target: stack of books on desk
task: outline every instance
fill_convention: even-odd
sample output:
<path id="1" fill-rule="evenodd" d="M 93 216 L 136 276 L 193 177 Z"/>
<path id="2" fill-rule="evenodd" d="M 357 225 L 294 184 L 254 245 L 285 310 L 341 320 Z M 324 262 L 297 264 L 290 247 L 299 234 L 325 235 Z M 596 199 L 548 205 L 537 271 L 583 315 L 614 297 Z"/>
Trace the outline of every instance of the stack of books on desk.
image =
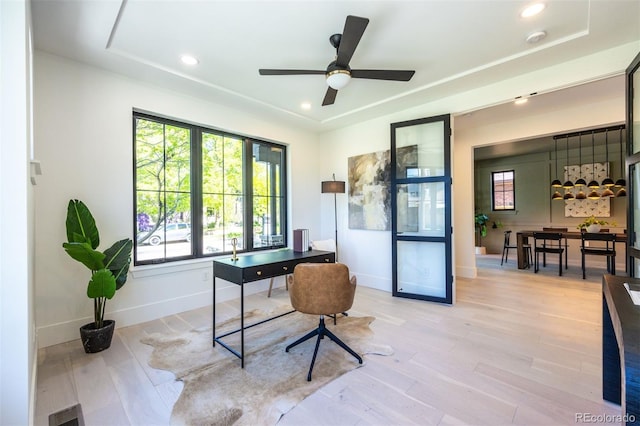
<path id="1" fill-rule="evenodd" d="M 304 252 L 309 251 L 309 229 L 295 229 L 293 232 L 293 250 L 296 252 Z"/>

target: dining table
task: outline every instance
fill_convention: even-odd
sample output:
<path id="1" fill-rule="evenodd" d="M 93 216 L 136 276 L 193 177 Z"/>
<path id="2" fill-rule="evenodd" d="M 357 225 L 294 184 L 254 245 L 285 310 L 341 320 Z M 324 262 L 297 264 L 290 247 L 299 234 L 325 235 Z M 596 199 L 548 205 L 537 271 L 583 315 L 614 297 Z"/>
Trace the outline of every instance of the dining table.
<path id="1" fill-rule="evenodd" d="M 524 230 L 516 232 L 517 252 L 517 265 L 518 269 L 523 269 L 527 268 L 528 261 L 527 260 L 527 255 L 524 248 L 529 242 L 529 238 L 533 238 L 535 232 L 556 232 L 554 231 L 545 231 L 541 230 Z M 556 231 L 561 234 L 563 238 L 577 240 L 581 240 L 582 236 L 582 232 L 578 231 Z M 615 236 L 615 243 L 625 243 L 625 248 L 626 250 L 627 234 L 623 230 L 622 232 L 612 232 Z"/>

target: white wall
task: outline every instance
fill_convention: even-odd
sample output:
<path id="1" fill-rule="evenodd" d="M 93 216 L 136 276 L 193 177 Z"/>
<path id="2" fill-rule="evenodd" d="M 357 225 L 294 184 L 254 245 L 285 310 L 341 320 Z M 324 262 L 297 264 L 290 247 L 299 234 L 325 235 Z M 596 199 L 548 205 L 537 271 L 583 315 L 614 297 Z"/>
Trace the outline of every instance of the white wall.
<path id="1" fill-rule="evenodd" d="M 83 200 L 94 214 L 101 236 L 101 250 L 110 243 L 133 234 L 132 129 L 132 108 L 137 108 L 230 131 L 288 144 L 289 174 L 290 230 L 296 227 L 309 227 L 312 239 L 320 233 L 318 205 L 320 198 L 317 136 L 216 104 L 185 96 L 38 51 L 35 56 L 34 111 L 36 152 L 41 161 L 44 174 L 36 189 L 36 294 L 38 338 L 40 347 L 79 338 L 78 327 L 91 321 L 93 304 L 85 295 L 89 273 L 83 266 L 69 258 L 60 245 L 66 238 L 64 225 L 68 200 L 74 198 Z M 211 259 L 160 266 L 134 267 L 126 284 L 107 305 L 107 317 L 114 319 L 120 327 L 207 305 L 212 301 Z M 218 301 L 237 296 L 239 286 L 218 282 Z M 264 290 L 268 284 L 266 280 L 249 287 L 248 291 Z"/>
<path id="2" fill-rule="evenodd" d="M 475 264 L 473 207 L 473 147 L 503 141 L 515 140 L 582 127 L 592 127 L 624 120 L 624 88 L 602 102 L 597 99 L 584 103 L 583 98 L 590 99 L 587 85 L 582 96 L 566 99 L 551 108 L 532 116 L 511 117 L 507 120 L 500 116 L 488 117 L 486 121 L 470 128 L 459 127 L 464 124 L 463 113 L 510 101 L 522 93 L 545 92 L 622 73 L 640 49 L 638 42 L 623 46 L 546 69 L 533 71 L 529 74 L 432 102 L 391 115 L 322 134 L 322 161 L 321 176 L 329 177 L 333 171 L 339 179 L 347 180 L 347 162 L 349 157 L 390 148 L 390 123 L 450 113 L 459 115 L 452 120 L 454 129 L 452 140 L 453 186 L 454 270 L 456 276 L 475 277 L 477 273 Z M 338 198 L 338 231 L 340 242 L 340 257 L 359 278 L 360 283 L 391 292 L 391 232 L 352 230 L 348 229 L 346 195 Z M 322 202 L 323 233 L 329 237 L 332 224 L 332 200 L 327 199 Z"/>
<path id="3" fill-rule="evenodd" d="M 468 209 L 461 225 L 468 229 L 469 237 L 464 241 L 458 240 L 457 252 L 463 260 L 457 264 L 459 274 L 468 277 L 475 277 L 477 273 L 473 248 L 474 223 L 472 218 L 474 197 L 474 173 L 463 174 L 460 168 L 468 164 L 469 170 L 473 170 L 473 148 L 479 146 L 531 138 L 536 136 L 567 132 L 579 129 L 602 127 L 625 121 L 625 109 L 624 78 L 618 78 L 619 84 L 610 91 L 606 97 L 593 98 L 588 95 L 589 85 L 584 85 L 583 89 L 585 93 L 581 95 L 572 89 L 568 95 L 556 103 L 553 109 L 547 108 L 539 109 L 531 108 L 519 114 L 509 115 L 483 114 L 481 120 L 470 117 L 459 117 L 456 121 L 456 142 L 455 146 L 456 166 L 459 171 L 455 179 L 458 191 L 454 203 L 459 200 L 467 200 Z M 547 224 L 549 215 L 545 215 L 541 220 L 519 224 L 523 228 L 537 228 Z M 544 168 L 542 181 L 548 182 L 548 169 Z M 545 201 L 550 204 L 550 199 Z"/>
<path id="4" fill-rule="evenodd" d="M 347 157 L 389 149 L 390 123 L 429 116 L 470 111 L 505 102 L 523 93 L 549 91 L 622 73 L 640 48 L 637 42 L 594 55 L 436 101 L 394 114 L 319 135 L 313 135 L 210 102 L 194 99 L 41 52 L 35 55 L 35 130 L 36 149 L 45 171 L 43 182 L 36 190 L 36 234 L 36 317 L 40 347 L 77 338 L 77 328 L 90 320 L 91 304 L 84 294 L 88 273 L 82 266 L 70 260 L 63 251 L 65 207 L 69 198 L 79 198 L 87 203 L 96 217 L 103 241 L 111 241 L 132 234 L 132 170 L 131 109 L 135 107 L 177 118 L 290 144 L 289 182 L 291 228 L 309 227 L 312 239 L 333 238 L 333 196 L 320 193 L 320 181 L 330 179 L 334 172 L 337 179 L 347 181 Z M 453 183 L 454 263 L 456 276 L 472 277 L 476 275 L 473 236 L 473 147 L 498 140 L 510 140 L 623 120 L 623 99 L 583 106 L 579 97 L 555 107 L 549 114 L 471 129 L 457 128 L 461 117 L 456 117 L 452 143 Z M 109 316 L 123 326 L 209 304 L 211 299 L 210 261 L 158 267 L 135 268 L 127 284 L 108 305 Z M 340 260 L 348 264 L 362 285 L 391 291 L 391 238 L 389 232 L 349 230 L 347 218 L 347 194 L 337 196 Z M 228 298 L 235 296 L 238 287 L 227 285 L 220 288 L 217 297 Z M 262 282 L 255 290 L 264 289 L 268 283 Z"/>
<path id="5" fill-rule="evenodd" d="M 29 180 L 30 140 L 30 65 L 31 61 L 30 18 L 29 3 L 22 0 L 0 2 L 0 110 L 0 368 L 0 425 L 22 425 L 31 424 L 33 420 L 36 361 L 36 346 L 34 338 L 33 287 L 33 194 Z"/>

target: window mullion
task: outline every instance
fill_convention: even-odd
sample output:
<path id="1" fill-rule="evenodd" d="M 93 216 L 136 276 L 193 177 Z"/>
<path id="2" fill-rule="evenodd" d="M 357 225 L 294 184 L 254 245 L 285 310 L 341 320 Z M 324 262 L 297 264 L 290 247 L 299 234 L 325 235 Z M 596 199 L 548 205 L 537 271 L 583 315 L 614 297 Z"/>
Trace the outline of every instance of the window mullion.
<path id="1" fill-rule="evenodd" d="M 244 246 L 249 250 L 253 250 L 254 246 L 253 241 L 253 237 L 254 233 L 253 228 L 253 202 L 254 198 L 253 193 L 253 144 L 252 140 L 245 138 L 243 145 L 243 175 L 245 179 L 243 183 L 244 203 Z"/>
<path id="2" fill-rule="evenodd" d="M 191 207 L 192 211 L 191 216 L 191 240 L 192 252 L 197 257 L 201 257 L 203 253 L 203 223 L 202 219 L 203 215 L 203 188 L 202 133 L 202 129 L 197 127 L 192 128 L 191 143 Z"/>

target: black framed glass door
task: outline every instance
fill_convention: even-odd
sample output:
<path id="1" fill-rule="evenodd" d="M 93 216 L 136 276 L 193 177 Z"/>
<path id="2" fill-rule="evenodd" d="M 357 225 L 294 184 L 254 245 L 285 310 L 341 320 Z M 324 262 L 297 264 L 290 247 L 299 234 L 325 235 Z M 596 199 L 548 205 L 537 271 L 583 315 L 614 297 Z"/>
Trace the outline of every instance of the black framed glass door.
<path id="1" fill-rule="evenodd" d="M 450 135 L 450 115 L 439 116 L 396 123 L 391 124 L 391 165 L 392 254 L 393 295 L 403 297 L 451 304 L 453 280 L 452 267 L 452 257 Z"/>
<path id="2" fill-rule="evenodd" d="M 627 154 L 626 163 L 628 191 L 628 207 L 627 222 L 628 236 L 627 253 L 628 257 L 627 272 L 632 277 L 640 277 L 640 243 L 637 238 L 640 233 L 640 110 L 640 54 L 638 54 L 626 71 L 626 104 L 627 118 L 626 122 L 627 134 Z"/>

